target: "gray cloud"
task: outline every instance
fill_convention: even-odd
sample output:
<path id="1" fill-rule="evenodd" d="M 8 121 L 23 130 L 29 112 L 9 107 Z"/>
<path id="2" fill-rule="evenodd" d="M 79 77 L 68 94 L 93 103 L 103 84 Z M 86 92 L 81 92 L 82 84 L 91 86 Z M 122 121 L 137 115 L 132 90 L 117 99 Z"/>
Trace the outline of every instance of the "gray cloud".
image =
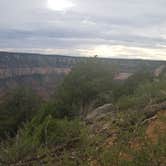
<path id="1" fill-rule="evenodd" d="M 90 0 L 86 1 L 80 0 L 70 0 L 77 5 L 65 12 L 54 11 L 47 8 L 47 0 L 0 0 L 0 50 L 25 51 L 30 50 L 31 52 L 56 53 L 82 55 L 86 52 L 86 54 L 102 54 L 102 56 L 108 56 L 105 50 L 100 50 L 100 48 L 107 48 L 108 53 L 110 48 L 110 54 L 115 54 L 114 56 L 121 57 L 125 56 L 134 57 L 134 51 L 129 48 L 135 47 L 137 51 L 142 49 L 141 54 L 139 58 L 166 59 L 165 47 L 166 45 L 166 23 L 165 19 L 166 15 L 166 0 L 124 0 Z M 121 50 L 118 55 L 115 47 Z M 153 55 L 149 55 L 150 51 Z M 92 50 L 99 50 L 98 52 Z"/>

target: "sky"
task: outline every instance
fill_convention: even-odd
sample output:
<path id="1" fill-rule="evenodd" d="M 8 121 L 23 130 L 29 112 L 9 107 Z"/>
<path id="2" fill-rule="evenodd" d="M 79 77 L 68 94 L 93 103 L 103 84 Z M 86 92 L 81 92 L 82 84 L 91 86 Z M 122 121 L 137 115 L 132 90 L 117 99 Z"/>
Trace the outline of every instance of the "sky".
<path id="1" fill-rule="evenodd" d="M 166 0 L 0 0 L 0 50 L 3 51 L 26 52 L 49 54 L 57 54 L 79 56 L 92 56 L 97 55 L 100 57 L 125 58 L 150 59 L 159 59 L 166 60 Z"/>

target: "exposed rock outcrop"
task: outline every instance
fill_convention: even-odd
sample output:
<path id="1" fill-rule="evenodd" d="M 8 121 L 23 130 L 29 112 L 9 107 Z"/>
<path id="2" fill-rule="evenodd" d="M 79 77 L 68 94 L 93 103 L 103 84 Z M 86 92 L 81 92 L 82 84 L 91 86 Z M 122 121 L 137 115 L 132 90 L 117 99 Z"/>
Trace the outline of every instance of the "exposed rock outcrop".
<path id="1" fill-rule="evenodd" d="M 94 110 L 93 110 L 87 114 L 86 119 L 86 120 L 90 122 L 91 121 L 95 121 L 100 119 L 106 116 L 108 115 L 106 114 L 109 114 L 114 111 L 115 111 L 115 109 L 113 105 L 111 104 L 106 104 L 104 105 L 99 107 Z"/>

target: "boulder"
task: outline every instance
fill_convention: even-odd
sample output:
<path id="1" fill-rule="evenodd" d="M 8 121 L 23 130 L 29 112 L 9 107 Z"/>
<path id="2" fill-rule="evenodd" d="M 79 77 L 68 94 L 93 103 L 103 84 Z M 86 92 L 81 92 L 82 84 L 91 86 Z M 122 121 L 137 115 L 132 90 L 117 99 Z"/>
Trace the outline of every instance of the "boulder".
<path id="1" fill-rule="evenodd" d="M 100 119 L 104 117 L 109 113 L 113 112 L 115 110 L 113 105 L 111 104 L 106 104 L 104 105 L 99 107 L 94 110 L 93 110 L 87 114 L 86 119 L 88 121 L 92 121 Z"/>

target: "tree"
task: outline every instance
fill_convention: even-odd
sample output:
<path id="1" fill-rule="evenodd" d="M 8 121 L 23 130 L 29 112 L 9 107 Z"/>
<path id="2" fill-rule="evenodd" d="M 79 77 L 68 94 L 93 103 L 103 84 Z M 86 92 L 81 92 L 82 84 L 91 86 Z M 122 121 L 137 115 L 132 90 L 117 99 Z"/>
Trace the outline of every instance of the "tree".
<path id="1" fill-rule="evenodd" d="M 106 92 L 108 95 L 108 92 L 113 90 L 113 79 L 114 67 L 107 65 L 101 61 L 96 58 L 93 58 L 88 61 L 83 63 L 81 63 L 74 67 L 70 74 L 65 78 L 62 84 L 59 88 L 55 96 L 55 100 L 57 109 L 61 114 L 63 116 L 72 116 L 79 115 L 80 113 L 80 108 L 83 108 L 92 102 L 97 101 L 101 95 L 101 94 L 105 95 Z"/>
<path id="2" fill-rule="evenodd" d="M 154 77 L 152 72 L 150 71 L 145 67 L 143 67 L 143 68 L 139 70 L 130 77 L 125 81 L 123 89 L 124 89 L 124 94 L 127 95 L 133 94 L 136 88 L 140 85 L 150 81 L 153 81 Z"/>

